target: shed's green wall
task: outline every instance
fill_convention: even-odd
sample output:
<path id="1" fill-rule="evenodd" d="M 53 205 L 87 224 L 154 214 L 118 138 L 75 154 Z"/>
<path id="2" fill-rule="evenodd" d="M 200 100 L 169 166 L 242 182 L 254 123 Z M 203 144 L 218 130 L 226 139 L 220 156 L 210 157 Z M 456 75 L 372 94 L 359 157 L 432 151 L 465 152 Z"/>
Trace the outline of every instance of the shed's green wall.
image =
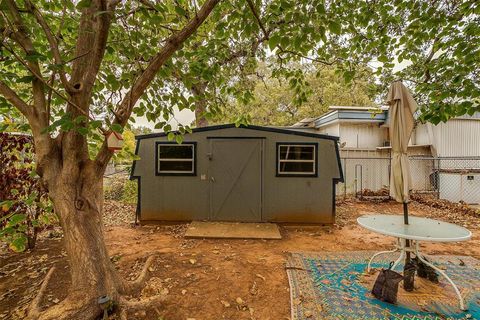
<path id="1" fill-rule="evenodd" d="M 196 132 L 184 136 L 184 142 L 196 142 L 196 172 L 197 176 L 155 176 L 155 141 L 167 141 L 167 137 L 154 137 L 138 140 L 138 154 L 140 158 L 135 164 L 133 176 L 141 178 L 140 213 L 140 221 L 161 220 L 205 220 L 209 218 L 210 177 L 208 154 L 210 150 L 210 137 L 259 137 L 264 138 L 263 151 L 263 197 L 262 220 L 280 222 L 321 223 L 334 223 L 333 179 L 339 179 L 341 175 L 334 140 L 241 128 L 225 128 L 217 130 Z M 276 177 L 276 142 L 287 142 L 294 143 L 314 142 L 318 143 L 317 155 L 318 161 L 317 177 Z M 206 180 L 201 180 L 202 173 L 208 176 Z"/>

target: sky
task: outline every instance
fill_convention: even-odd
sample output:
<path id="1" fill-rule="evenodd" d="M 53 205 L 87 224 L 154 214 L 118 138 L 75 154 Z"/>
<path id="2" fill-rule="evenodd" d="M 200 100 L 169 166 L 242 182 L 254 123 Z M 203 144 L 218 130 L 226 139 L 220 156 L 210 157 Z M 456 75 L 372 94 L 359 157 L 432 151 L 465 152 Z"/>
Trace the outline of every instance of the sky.
<path id="1" fill-rule="evenodd" d="M 169 122 L 169 123 L 175 131 L 178 127 L 178 123 L 185 125 L 191 124 L 195 119 L 195 115 L 193 111 L 186 109 L 179 111 L 176 107 L 174 110 L 174 117 Z M 149 122 L 145 116 L 141 117 L 135 117 L 135 122 L 134 126 L 137 127 L 141 126 L 150 128 L 155 132 L 159 132 L 163 130 L 154 129 L 155 123 Z"/>

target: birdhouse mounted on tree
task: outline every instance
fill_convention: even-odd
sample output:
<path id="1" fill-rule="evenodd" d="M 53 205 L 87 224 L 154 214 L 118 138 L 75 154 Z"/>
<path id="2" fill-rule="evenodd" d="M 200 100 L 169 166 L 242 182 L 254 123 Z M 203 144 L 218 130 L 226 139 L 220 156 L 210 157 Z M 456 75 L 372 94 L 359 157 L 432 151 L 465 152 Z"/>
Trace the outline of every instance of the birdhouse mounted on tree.
<path id="1" fill-rule="evenodd" d="M 107 133 L 107 143 L 108 149 L 114 152 L 122 149 L 124 141 L 122 140 L 124 140 L 121 134 L 117 132 L 113 131 L 111 131 Z"/>

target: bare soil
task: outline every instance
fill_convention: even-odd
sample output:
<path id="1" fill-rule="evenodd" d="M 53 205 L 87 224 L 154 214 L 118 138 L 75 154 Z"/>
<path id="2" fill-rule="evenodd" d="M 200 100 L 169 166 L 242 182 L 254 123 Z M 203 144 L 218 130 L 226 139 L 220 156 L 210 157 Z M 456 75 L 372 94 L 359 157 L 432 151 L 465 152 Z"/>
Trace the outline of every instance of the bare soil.
<path id="1" fill-rule="evenodd" d="M 359 227 L 356 223 L 356 218 L 361 215 L 375 213 L 402 213 L 402 206 L 394 202 L 361 202 L 354 199 L 338 203 L 336 224 L 332 226 L 281 226 L 283 240 L 207 240 L 182 238 L 186 225 L 162 226 L 133 226 L 127 222 L 133 219 L 134 207 L 107 203 L 105 235 L 111 258 L 121 273 L 128 278 L 134 278 L 149 255 L 156 253 L 158 257 L 150 270 L 151 277 L 142 293 L 144 297 L 161 294 L 165 296 L 165 301 L 162 305 L 130 315 L 131 319 L 154 319 L 173 320 L 250 319 L 273 320 L 290 319 L 289 287 L 284 267 L 287 253 L 294 251 L 344 251 L 390 249 L 395 239 L 372 233 Z M 0 245 L 0 319 L 23 319 L 25 307 L 32 299 L 50 266 L 56 265 L 58 270 L 49 286 L 43 306 L 60 302 L 66 295 L 70 280 L 61 234 L 51 230 L 43 233 L 34 251 L 18 254 L 7 252 L 6 247 Z M 429 254 L 448 254 L 469 255 L 480 259 L 480 216 L 446 208 L 436 208 L 427 204 L 412 202 L 409 209 L 412 215 L 430 217 L 463 225 L 473 231 L 473 240 L 463 243 L 441 244 L 424 244 L 424 251 Z"/>

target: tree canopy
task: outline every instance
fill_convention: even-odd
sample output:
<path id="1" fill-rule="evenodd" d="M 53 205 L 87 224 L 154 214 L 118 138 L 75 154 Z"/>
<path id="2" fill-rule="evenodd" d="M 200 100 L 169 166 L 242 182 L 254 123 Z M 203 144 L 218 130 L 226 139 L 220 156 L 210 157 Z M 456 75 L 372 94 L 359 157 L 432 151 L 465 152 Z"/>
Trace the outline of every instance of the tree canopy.
<path id="1" fill-rule="evenodd" d="M 136 282 L 122 280 L 110 262 L 102 231 L 103 190 L 100 178 L 113 154 L 104 138 L 109 131 L 121 132 L 134 124 L 135 116 L 144 116 L 159 129 L 172 131 L 168 122 L 175 108 L 196 110 L 198 118 L 210 119 L 231 104 L 255 105 L 254 97 L 261 89 L 251 79 L 265 64 L 269 82 L 285 81 L 292 93 L 290 97 L 278 97 L 283 103 L 290 98 L 296 107 L 309 103 L 309 97 L 319 93 L 308 73 L 309 64 L 327 66 L 346 82 L 373 81 L 385 87 L 393 80 L 401 78 L 409 85 L 421 106 L 423 119 L 436 123 L 455 116 L 479 111 L 480 1 L 381 0 L 377 1 L 343 0 L 334 1 L 302 0 L 206 0 L 202 1 L 102 0 L 54 1 L 46 0 L 0 0 L 0 116 L 4 122 L 0 130 L 11 130 L 12 124 L 28 125 L 34 138 L 37 171 L 51 199 L 64 233 L 64 245 L 69 257 L 72 288 L 64 301 L 44 311 L 38 306 L 46 289 L 44 284 L 29 311 L 30 318 L 51 319 L 97 319 L 102 312 L 96 298 L 107 295 L 120 310 L 140 308 L 145 304 L 123 298 L 139 288 L 145 279 L 150 258 Z M 182 134 L 191 130 L 181 125 L 178 132 L 171 132 L 168 137 L 182 143 Z M 395 61 L 405 65 L 397 72 Z M 19 117 L 26 121 L 10 121 Z"/>
<path id="2" fill-rule="evenodd" d="M 288 81 L 284 78 L 270 76 L 266 68 L 257 68 L 257 74 L 251 78 L 252 88 L 253 99 L 246 105 L 236 100 L 231 100 L 225 104 L 214 118 L 215 123 L 224 123 L 233 122 L 239 118 L 245 119 L 245 122 L 260 125 L 268 125 L 287 126 L 306 118 L 317 117 L 328 111 L 328 107 L 334 105 L 363 106 L 369 106 L 373 108 L 376 104 L 374 100 L 378 93 L 378 86 L 375 82 L 372 72 L 367 69 L 362 72 L 359 70 L 355 79 L 347 83 L 341 74 L 337 73 L 334 67 L 308 64 L 299 66 L 304 76 L 302 90 L 295 90 L 297 80 Z"/>
<path id="3" fill-rule="evenodd" d="M 479 4 L 473 1 L 455 2 L 439 1 L 432 5 L 426 1 L 382 1 L 373 3 L 344 1 L 327 2 L 283 0 L 257 3 L 251 1 L 222 3 L 212 12 L 213 17 L 200 26 L 198 32 L 189 37 L 152 78 L 147 88 L 135 88 L 141 97 L 132 109 L 134 115 L 147 117 L 158 129 L 171 130 L 168 120 L 172 115 L 174 108 L 196 110 L 200 101 L 207 117 L 217 113 L 232 97 L 244 105 L 252 101 L 254 86 L 245 86 L 244 76 L 257 73 L 257 62 L 268 56 L 273 65 L 272 78 L 299 78 L 304 75 L 285 71 L 290 61 L 313 62 L 338 67 L 347 81 L 354 79 L 359 66 L 371 65 L 382 85 L 387 86 L 393 79 L 402 79 L 410 85 L 422 107 L 424 118 L 435 122 L 444 121 L 450 117 L 478 110 L 479 84 L 478 76 L 479 48 Z M 49 129 L 76 130 L 101 140 L 95 128 L 122 130 L 114 123 L 119 104 L 127 99 L 128 91 L 152 61 L 165 39 L 179 31 L 200 8 L 190 2 L 111 1 L 116 4 L 114 13 L 97 8 L 97 16 L 109 24 L 95 78 L 89 80 L 87 91 L 91 91 L 91 109 L 74 118 L 64 108 L 69 95 L 76 90 L 71 77 L 79 77 L 80 67 L 88 62 L 89 56 L 78 47 L 78 35 L 86 34 L 93 22 L 78 23 L 81 12 L 87 10 L 94 2 L 87 0 L 76 2 L 26 1 L 12 2 L 21 14 L 12 16 L 8 10 L 10 1 L 3 0 L 0 27 L 4 35 L 1 54 L 3 86 L 12 88 L 22 100 L 33 101 L 31 81 L 41 82 L 47 91 L 45 98 L 49 108 Z M 35 35 L 34 40 L 19 43 L 16 28 Z M 3 97 L 0 101 L 2 114 L 6 114 L 11 105 Z M 401 71 L 393 74 L 394 62 L 408 65 Z M 85 116 L 91 118 L 87 126 L 79 126 Z M 300 88 L 305 82 L 297 81 Z M 251 3 L 253 10 L 246 10 Z"/>

